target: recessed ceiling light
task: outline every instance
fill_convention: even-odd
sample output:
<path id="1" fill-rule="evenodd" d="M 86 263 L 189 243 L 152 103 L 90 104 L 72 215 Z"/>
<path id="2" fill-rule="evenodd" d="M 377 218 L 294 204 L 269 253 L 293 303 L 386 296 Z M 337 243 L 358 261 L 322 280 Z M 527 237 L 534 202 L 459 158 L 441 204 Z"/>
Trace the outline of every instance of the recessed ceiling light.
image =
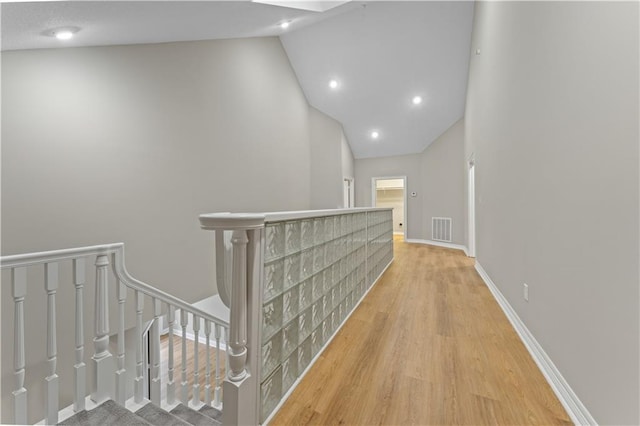
<path id="1" fill-rule="evenodd" d="M 280 27 L 283 29 L 287 29 L 290 25 L 291 21 L 285 21 L 281 23 L 280 22 Z"/>
<path id="2" fill-rule="evenodd" d="M 422 103 L 422 97 L 420 96 L 415 96 L 412 98 L 412 102 L 414 105 L 418 105 Z"/>
<path id="3" fill-rule="evenodd" d="M 378 131 L 375 130 L 371 132 L 371 138 L 374 139 L 378 139 L 380 135 Z"/>
<path id="4" fill-rule="evenodd" d="M 332 89 L 336 89 L 338 86 L 339 85 L 337 80 L 333 79 L 329 81 L 329 87 Z"/>
<path id="5" fill-rule="evenodd" d="M 71 39 L 81 28 L 75 27 L 61 27 L 63 28 L 58 28 L 46 31 L 43 34 L 50 37 L 54 37 L 59 40 L 63 40 L 63 41 Z"/>

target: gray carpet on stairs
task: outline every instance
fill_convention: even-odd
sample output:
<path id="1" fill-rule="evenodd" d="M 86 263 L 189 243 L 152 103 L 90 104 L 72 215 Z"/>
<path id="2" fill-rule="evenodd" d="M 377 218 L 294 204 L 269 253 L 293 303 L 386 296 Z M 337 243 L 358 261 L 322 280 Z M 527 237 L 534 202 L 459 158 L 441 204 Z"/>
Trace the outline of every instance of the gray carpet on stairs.
<path id="1" fill-rule="evenodd" d="M 203 405 L 198 411 L 203 414 L 221 423 L 222 423 L 222 412 L 215 408 L 209 405 Z"/>
<path id="2" fill-rule="evenodd" d="M 66 425 L 100 426 L 139 425 L 144 425 L 146 426 L 151 424 L 135 414 L 111 400 L 108 400 L 97 407 L 89 411 L 82 411 L 75 414 L 71 417 L 59 424 Z"/>
<path id="3" fill-rule="evenodd" d="M 141 417 L 145 420 L 153 425 L 174 426 L 189 426 L 189 423 L 188 423 L 176 416 L 163 409 L 156 406 L 151 403 L 149 403 L 134 413 Z"/>
<path id="4" fill-rule="evenodd" d="M 195 426 L 203 426 L 208 425 L 215 426 L 219 426 L 221 423 L 208 416 L 204 414 L 187 407 L 182 404 L 180 404 L 170 411 L 174 415 L 191 424 Z"/>

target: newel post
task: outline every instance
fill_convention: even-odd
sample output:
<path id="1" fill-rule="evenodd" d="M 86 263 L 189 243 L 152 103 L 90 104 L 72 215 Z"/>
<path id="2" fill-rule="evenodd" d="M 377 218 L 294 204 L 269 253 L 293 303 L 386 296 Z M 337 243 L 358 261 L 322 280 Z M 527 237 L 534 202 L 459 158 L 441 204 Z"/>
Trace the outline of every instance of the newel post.
<path id="1" fill-rule="evenodd" d="M 95 336 L 93 340 L 94 346 L 94 354 L 92 358 L 94 366 L 94 379 L 93 388 L 91 394 L 91 400 L 98 404 L 108 399 L 112 399 L 114 380 L 112 355 L 109 351 L 109 308 L 108 285 L 108 269 L 109 261 L 107 255 L 98 255 L 95 262 L 96 270 L 95 302 L 94 307 L 94 328 Z"/>
<path id="2" fill-rule="evenodd" d="M 227 345 L 229 368 L 223 384 L 223 425 L 257 425 L 259 421 L 258 407 L 259 403 L 259 355 L 260 349 L 258 320 L 261 307 L 262 241 L 265 217 L 258 214 L 221 214 L 200 215 L 200 222 L 203 229 L 221 232 L 232 231 L 232 256 L 229 333 Z M 224 250 L 216 250 L 217 257 L 226 255 Z M 215 262 L 219 265 L 222 259 L 217 258 Z"/>

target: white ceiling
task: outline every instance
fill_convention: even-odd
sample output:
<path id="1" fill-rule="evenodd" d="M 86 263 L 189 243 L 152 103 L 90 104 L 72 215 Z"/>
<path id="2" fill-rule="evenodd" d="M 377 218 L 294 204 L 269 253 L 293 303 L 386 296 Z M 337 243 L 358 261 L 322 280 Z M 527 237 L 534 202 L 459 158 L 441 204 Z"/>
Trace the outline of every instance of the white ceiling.
<path id="1" fill-rule="evenodd" d="M 66 2 L 2 2 L 2 50 L 61 47 L 61 41 L 42 35 L 53 28 L 72 26 L 82 28 L 75 38 L 64 43 L 65 47 L 113 45 L 266 36 L 280 36 L 304 92 L 311 105 L 341 122 L 356 158 L 387 156 L 420 152 L 464 115 L 473 10 L 473 2 L 397 1 L 349 2 L 322 12 L 316 12 L 244 1 L 142 1 L 134 2 L 114 1 Z M 415 107 L 410 100 L 417 93 L 425 99 L 421 105 Z M 340 84 L 337 90 L 331 90 L 327 84 L 334 77 Z M 277 24 L 291 20 L 289 30 L 282 30 Z M 371 139 L 370 132 L 375 129 L 381 134 L 377 141 Z"/>

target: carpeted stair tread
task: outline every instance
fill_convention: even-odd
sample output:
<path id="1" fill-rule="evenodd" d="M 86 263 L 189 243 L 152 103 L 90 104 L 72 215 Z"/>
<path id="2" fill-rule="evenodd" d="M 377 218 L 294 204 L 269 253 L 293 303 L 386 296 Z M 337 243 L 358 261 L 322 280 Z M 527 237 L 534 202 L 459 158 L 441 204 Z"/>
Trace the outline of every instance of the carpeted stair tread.
<path id="1" fill-rule="evenodd" d="M 151 403 L 149 403 L 134 413 L 153 425 L 172 426 L 189 426 L 190 424 L 180 418 L 161 408 Z"/>
<path id="2" fill-rule="evenodd" d="M 59 424 L 64 425 L 103 426 L 115 426 L 142 425 L 147 426 L 151 424 L 139 416 L 129 411 L 111 400 L 109 400 L 89 411 L 84 410 L 75 414 L 68 419 Z"/>
<path id="3" fill-rule="evenodd" d="M 209 405 L 205 405 L 201 407 L 198 411 L 203 414 L 215 420 L 220 423 L 222 423 L 222 412 L 219 410 Z"/>
<path id="4" fill-rule="evenodd" d="M 182 404 L 178 404 L 170 413 L 195 426 L 203 426 L 208 425 L 215 426 L 219 426 L 221 423 L 211 418 L 206 415 L 192 409 Z"/>

